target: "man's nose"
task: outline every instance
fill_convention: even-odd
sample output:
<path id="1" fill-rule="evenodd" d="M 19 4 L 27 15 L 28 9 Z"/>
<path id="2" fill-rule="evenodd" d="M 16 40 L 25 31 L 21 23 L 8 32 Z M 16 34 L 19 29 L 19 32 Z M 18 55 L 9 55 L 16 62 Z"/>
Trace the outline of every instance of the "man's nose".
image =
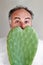
<path id="1" fill-rule="evenodd" d="M 25 24 L 23 23 L 25 22 L 20 22 L 20 26 L 23 30 Z"/>

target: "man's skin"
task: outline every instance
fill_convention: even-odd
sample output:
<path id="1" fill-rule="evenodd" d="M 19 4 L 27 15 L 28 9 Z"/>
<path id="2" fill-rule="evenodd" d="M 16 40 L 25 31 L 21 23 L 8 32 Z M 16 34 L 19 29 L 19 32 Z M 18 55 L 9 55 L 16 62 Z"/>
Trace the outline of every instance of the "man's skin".
<path id="1" fill-rule="evenodd" d="M 18 9 L 20 10 L 16 10 L 13 14 L 12 12 L 11 19 L 12 20 L 8 23 L 10 23 L 10 27 L 13 28 L 18 27 L 16 26 L 20 26 L 23 30 L 26 26 L 32 26 L 32 18 L 31 14 L 24 9 Z"/>

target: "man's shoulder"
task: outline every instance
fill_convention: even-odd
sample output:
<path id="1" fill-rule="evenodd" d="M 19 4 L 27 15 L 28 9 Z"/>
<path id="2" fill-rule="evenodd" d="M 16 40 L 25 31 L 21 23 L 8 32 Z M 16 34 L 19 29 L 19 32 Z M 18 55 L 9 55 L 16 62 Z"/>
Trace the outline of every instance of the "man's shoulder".
<path id="1" fill-rule="evenodd" d="M 32 65 L 43 65 L 43 40 L 39 39 L 38 42 L 38 46 L 36 54 Z"/>
<path id="2" fill-rule="evenodd" d="M 43 40 L 41 39 L 39 39 L 39 44 L 40 42 L 43 43 Z"/>
<path id="3" fill-rule="evenodd" d="M 39 39 L 38 44 L 38 50 L 41 52 L 43 48 L 43 40 Z"/>
<path id="4" fill-rule="evenodd" d="M 0 43 L 6 41 L 6 37 L 2 37 L 1 39 L 0 37 Z"/>
<path id="5" fill-rule="evenodd" d="M 7 38 L 5 37 L 1 38 L 0 39 L 0 65 L 10 65 L 8 60 L 7 49 L 7 40 L 6 42 Z"/>
<path id="6" fill-rule="evenodd" d="M 43 40 L 39 39 L 38 43 L 39 47 L 43 48 Z"/>

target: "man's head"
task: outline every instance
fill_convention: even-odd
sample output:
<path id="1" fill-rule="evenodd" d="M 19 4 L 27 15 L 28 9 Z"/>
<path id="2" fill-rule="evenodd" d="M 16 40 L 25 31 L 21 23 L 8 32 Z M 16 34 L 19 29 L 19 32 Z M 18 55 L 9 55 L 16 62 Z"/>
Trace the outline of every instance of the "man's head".
<path id="1" fill-rule="evenodd" d="M 33 15 L 32 11 L 31 11 L 25 7 L 15 7 L 17 8 L 12 8 L 14 9 L 10 10 L 9 14 L 10 26 L 12 28 L 17 27 L 15 26 L 19 26 L 24 29 L 26 26 L 32 26 L 32 21 Z"/>

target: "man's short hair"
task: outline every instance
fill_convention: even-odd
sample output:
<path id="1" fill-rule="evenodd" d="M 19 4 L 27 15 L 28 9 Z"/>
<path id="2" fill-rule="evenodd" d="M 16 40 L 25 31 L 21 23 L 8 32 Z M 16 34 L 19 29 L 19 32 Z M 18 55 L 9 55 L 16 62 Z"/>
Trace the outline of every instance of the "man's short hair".
<path id="1" fill-rule="evenodd" d="M 33 12 L 26 7 L 20 6 L 18 6 L 14 8 L 9 11 L 9 20 L 11 16 L 16 10 L 18 10 L 23 9 L 30 13 L 30 14 L 32 17 L 33 20 Z"/>

